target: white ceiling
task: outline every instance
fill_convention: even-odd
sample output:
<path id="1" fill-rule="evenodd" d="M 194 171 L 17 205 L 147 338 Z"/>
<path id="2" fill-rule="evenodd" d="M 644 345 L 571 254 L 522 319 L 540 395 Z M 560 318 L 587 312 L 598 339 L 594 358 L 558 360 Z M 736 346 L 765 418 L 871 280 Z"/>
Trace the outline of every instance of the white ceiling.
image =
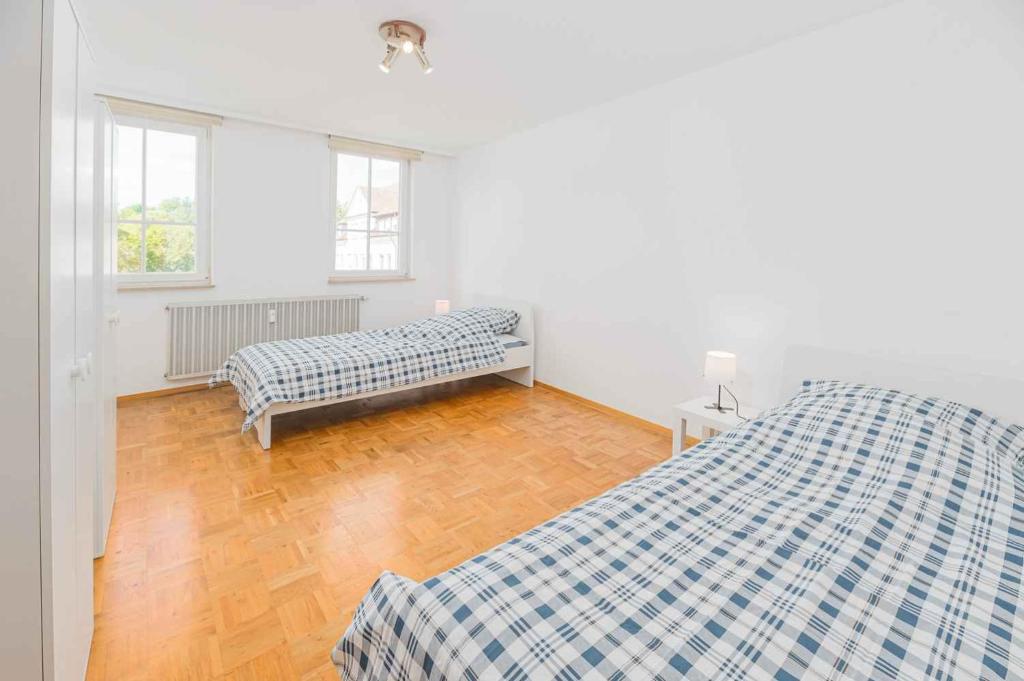
<path id="1" fill-rule="evenodd" d="M 892 2 L 888 0 L 632 0 L 621 2 L 582 0 L 260 0 L 76 0 L 108 91 L 317 130 L 451 153 L 539 123 L 685 74 Z M 393 17 L 412 20 L 427 29 L 426 50 L 436 69 L 426 77 L 412 55 L 401 55 L 388 76 L 376 68 L 385 51 L 376 25 Z"/>

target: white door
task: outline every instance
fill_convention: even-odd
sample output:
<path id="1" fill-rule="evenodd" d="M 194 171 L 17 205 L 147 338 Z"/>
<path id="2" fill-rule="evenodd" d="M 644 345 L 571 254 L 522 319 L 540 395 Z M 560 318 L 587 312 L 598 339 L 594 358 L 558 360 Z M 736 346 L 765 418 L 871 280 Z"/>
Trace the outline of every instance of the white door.
<path id="1" fill-rule="evenodd" d="M 94 510 L 97 447 L 100 422 L 98 415 L 98 376 L 95 370 L 99 321 L 99 311 L 94 303 L 94 200 L 95 78 L 93 62 L 83 34 L 77 33 L 78 53 L 77 68 L 76 212 L 75 216 L 76 282 L 76 353 L 86 372 L 76 391 L 76 453 L 75 538 L 77 659 L 83 670 L 88 660 L 93 629 L 93 606 Z"/>
<path id="2" fill-rule="evenodd" d="M 45 314 L 42 331 L 48 346 L 48 373 L 43 452 L 47 452 L 41 477 L 47 487 L 42 505 L 44 541 L 44 603 L 46 663 L 51 670 L 48 676 L 56 681 L 81 679 L 84 671 L 79 604 L 86 588 L 81 572 L 79 532 L 80 526 L 78 437 L 79 415 L 76 395 L 82 391 L 85 368 L 78 351 L 76 335 L 78 325 L 76 257 L 76 159 L 78 91 L 78 26 L 67 0 L 59 0 L 53 4 L 51 85 L 49 184 L 44 190 L 48 199 L 47 260 L 49 272 L 43 283 L 47 288 L 43 305 Z M 91 511 L 88 517 L 91 535 Z"/>
<path id="3" fill-rule="evenodd" d="M 116 306 L 114 277 L 116 264 L 115 177 L 116 126 L 106 103 L 99 102 L 97 106 L 95 200 L 94 242 L 97 246 L 94 261 L 96 273 L 95 286 L 97 306 L 102 307 L 102 318 L 100 322 L 97 370 L 98 375 L 100 428 L 98 434 L 95 505 L 95 537 L 94 556 L 99 557 L 104 554 L 111 518 L 116 488 L 116 394 L 115 365 L 119 312 Z"/>

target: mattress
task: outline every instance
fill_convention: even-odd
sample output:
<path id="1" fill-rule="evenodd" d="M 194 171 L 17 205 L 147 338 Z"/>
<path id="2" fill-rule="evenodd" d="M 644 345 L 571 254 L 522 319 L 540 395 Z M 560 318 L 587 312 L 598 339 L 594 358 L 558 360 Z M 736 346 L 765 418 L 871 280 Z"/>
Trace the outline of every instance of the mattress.
<path id="1" fill-rule="evenodd" d="M 509 349 L 509 348 L 526 346 L 528 343 L 525 339 L 509 334 L 499 334 L 498 338 L 504 348 Z"/>
<path id="2" fill-rule="evenodd" d="M 343 679 L 378 679 L 1024 679 L 1024 604 L 1021 587 L 1024 547 L 1024 430 L 958 404 L 869 387 L 816 381 L 792 401 L 693 448 L 609 492 L 421 584 L 385 571 L 371 588 L 331 655 Z"/>

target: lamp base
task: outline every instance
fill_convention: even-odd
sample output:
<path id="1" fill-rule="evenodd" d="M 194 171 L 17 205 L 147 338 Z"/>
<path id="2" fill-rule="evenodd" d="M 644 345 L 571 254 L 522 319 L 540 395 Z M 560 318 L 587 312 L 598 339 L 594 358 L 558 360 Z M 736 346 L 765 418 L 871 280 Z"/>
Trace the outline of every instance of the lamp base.
<path id="1" fill-rule="evenodd" d="M 734 407 L 726 407 L 718 403 L 711 403 L 713 404 L 706 405 L 704 409 L 713 409 L 718 411 L 721 413 L 726 413 L 734 410 Z"/>

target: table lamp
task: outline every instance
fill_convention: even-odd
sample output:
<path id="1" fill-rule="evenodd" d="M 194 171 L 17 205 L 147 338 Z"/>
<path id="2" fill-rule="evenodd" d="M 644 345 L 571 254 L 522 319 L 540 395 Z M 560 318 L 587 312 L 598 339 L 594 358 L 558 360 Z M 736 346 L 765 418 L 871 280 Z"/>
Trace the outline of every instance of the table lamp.
<path id="1" fill-rule="evenodd" d="M 723 387 L 736 403 L 735 409 L 739 417 L 738 409 L 739 405 L 736 397 L 724 384 L 734 382 L 736 375 L 736 354 L 724 351 L 713 350 L 706 353 L 704 375 L 708 381 L 718 386 L 717 399 L 715 403 L 705 406 L 709 409 L 715 409 L 722 413 L 733 410 L 733 407 L 726 407 L 722 405 L 722 393 Z"/>

